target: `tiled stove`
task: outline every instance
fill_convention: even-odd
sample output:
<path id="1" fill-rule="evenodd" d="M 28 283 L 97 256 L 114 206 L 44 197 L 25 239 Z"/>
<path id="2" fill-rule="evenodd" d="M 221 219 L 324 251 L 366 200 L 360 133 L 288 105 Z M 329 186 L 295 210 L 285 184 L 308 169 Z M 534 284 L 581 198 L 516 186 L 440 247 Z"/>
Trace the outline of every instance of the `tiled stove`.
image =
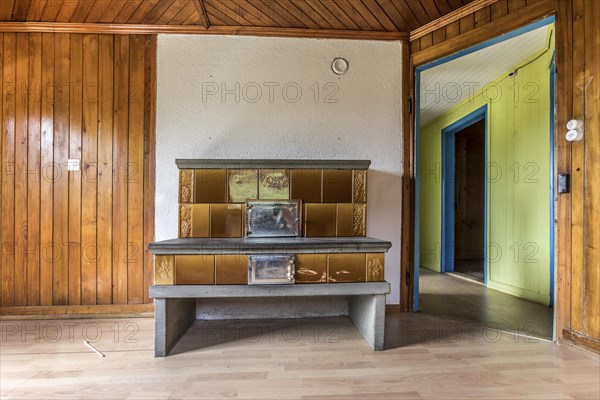
<path id="1" fill-rule="evenodd" d="M 246 303 L 240 318 L 265 317 L 265 298 L 281 297 L 266 315 L 273 317 L 315 316 L 315 303 L 319 311 L 317 315 L 349 315 L 375 350 L 382 350 L 385 296 L 389 291 L 389 283 L 384 281 L 384 254 L 392 246 L 389 242 L 366 237 L 367 171 L 370 161 L 322 160 L 176 160 L 179 170 L 179 238 L 152 243 L 148 246 L 155 256 L 155 279 L 149 294 L 155 298 L 156 328 L 156 356 L 165 356 L 194 320 L 236 315 L 234 298 Z M 296 303 L 294 315 L 285 310 L 286 301 L 298 301 L 299 296 L 306 305 L 306 313 L 299 312 Z M 337 298 L 332 309 L 323 308 L 323 298 Z M 248 297 L 254 298 L 256 313 L 248 313 Z M 212 314 L 206 314 L 205 303 L 211 303 Z M 168 316 L 169 310 L 177 314 L 176 320 Z"/>

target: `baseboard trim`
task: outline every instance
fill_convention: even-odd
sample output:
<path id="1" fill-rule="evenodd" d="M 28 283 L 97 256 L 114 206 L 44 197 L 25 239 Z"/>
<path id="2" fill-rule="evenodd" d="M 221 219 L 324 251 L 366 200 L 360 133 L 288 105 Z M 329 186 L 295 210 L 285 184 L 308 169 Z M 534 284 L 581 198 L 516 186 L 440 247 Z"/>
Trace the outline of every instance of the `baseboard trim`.
<path id="1" fill-rule="evenodd" d="M 596 354 L 600 354 L 600 340 L 596 339 L 574 331 L 566 329 L 563 329 L 562 334 L 563 338 L 574 343 L 579 346 L 583 346 L 583 347 L 596 353 Z"/>
<path id="2" fill-rule="evenodd" d="M 63 319 L 86 318 L 110 318 L 133 317 L 152 317 L 154 310 L 154 304 L 132 304 L 128 305 L 84 305 L 62 306 L 24 306 L 0 307 L 0 320 L 19 319 Z"/>

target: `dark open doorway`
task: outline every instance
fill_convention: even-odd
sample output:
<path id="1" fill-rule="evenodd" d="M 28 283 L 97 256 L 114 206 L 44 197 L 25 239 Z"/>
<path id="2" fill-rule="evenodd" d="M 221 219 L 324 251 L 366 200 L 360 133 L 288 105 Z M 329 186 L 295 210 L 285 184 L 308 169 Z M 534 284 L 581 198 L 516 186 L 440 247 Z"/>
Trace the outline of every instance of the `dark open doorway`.
<path id="1" fill-rule="evenodd" d="M 482 119 L 457 132 L 455 138 L 454 218 L 454 272 L 461 273 L 484 283 L 484 243 L 485 191 L 485 120 Z"/>

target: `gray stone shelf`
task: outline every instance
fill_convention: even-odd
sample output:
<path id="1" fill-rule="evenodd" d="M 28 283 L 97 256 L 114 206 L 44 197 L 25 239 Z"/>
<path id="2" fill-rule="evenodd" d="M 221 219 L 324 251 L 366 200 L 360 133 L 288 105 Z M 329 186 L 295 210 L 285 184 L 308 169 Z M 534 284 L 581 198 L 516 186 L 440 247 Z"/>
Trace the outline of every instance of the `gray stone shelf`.
<path id="1" fill-rule="evenodd" d="M 387 252 L 391 246 L 391 242 L 367 237 L 342 237 L 336 238 L 229 238 L 225 239 L 217 238 L 178 238 L 151 243 L 147 246 L 151 252 L 156 255 L 183 254 L 302 254 L 327 253 L 354 253 L 358 252 L 373 253 L 380 253 Z"/>
<path id="2" fill-rule="evenodd" d="M 337 160 L 287 159 L 289 160 L 281 159 L 274 160 L 264 159 L 176 159 L 176 164 L 179 169 L 274 169 L 278 168 L 295 169 L 337 169 L 366 170 L 370 167 L 371 160 Z"/>
<path id="3" fill-rule="evenodd" d="M 261 318 L 265 307 L 270 307 L 267 314 L 272 318 L 295 318 L 321 316 L 347 316 L 351 319 L 371 348 L 377 351 L 384 350 L 385 318 L 385 296 L 390 293 L 391 285 L 387 282 L 363 283 L 310 284 L 302 285 L 258 285 L 254 286 L 236 285 L 194 285 L 152 286 L 150 290 L 150 296 L 155 299 L 155 357 L 165 357 L 193 323 L 205 319 L 228 319 L 232 311 L 236 311 L 240 314 L 234 319 Z"/>

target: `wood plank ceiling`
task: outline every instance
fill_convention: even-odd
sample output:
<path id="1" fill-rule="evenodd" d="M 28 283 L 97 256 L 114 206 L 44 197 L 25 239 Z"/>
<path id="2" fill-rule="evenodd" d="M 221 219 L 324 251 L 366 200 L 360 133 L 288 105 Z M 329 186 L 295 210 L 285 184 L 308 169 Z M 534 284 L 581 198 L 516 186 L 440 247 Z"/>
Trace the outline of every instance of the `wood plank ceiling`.
<path id="1" fill-rule="evenodd" d="M 474 0 L 0 0 L 0 22 L 33 22 L 85 24 L 123 24 L 181 26 L 200 26 L 206 29 L 213 27 L 248 27 L 270 29 L 293 28 L 297 29 L 372 32 L 410 32 L 469 3 Z"/>

